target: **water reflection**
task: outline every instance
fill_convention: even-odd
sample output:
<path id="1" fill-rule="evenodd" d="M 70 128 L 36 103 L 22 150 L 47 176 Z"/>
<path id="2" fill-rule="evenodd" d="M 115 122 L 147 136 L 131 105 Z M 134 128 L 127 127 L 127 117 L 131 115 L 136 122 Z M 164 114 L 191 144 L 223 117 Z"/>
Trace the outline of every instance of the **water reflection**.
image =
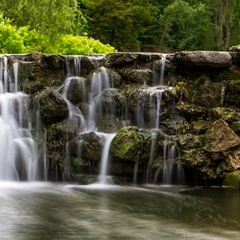
<path id="1" fill-rule="evenodd" d="M 240 230 L 240 213 L 239 208 L 240 194 L 237 190 L 229 189 L 200 189 L 194 190 L 174 188 L 160 188 L 146 187 L 142 188 L 128 187 L 117 187 L 103 188 L 99 185 L 89 187 L 69 185 L 67 186 L 51 184 L 5 184 L 0 184 L 0 239 L 34 240 L 63 239 L 110 239 L 125 240 L 156 239 L 239 239 Z"/>

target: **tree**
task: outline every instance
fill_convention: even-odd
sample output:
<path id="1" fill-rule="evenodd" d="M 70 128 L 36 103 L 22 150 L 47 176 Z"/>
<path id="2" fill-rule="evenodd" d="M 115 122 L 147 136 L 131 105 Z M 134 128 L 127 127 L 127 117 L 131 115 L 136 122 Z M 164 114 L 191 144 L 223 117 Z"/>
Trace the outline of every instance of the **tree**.
<path id="1" fill-rule="evenodd" d="M 77 0 L 60 0 L 62 1 L 54 0 L 1 0 L 0 6 L 0 10 L 4 11 L 5 16 L 12 19 L 13 23 L 20 27 L 21 26 L 29 26 L 30 29 L 35 29 L 44 37 L 39 41 L 46 40 L 46 49 L 52 45 L 56 44 L 58 39 L 61 34 L 69 34 L 71 33 L 80 34 L 84 31 L 84 27 L 86 24 L 86 22 L 82 15 L 80 10 L 77 6 Z M 12 8 L 12 6 L 16 6 L 16 8 Z"/>
<path id="2" fill-rule="evenodd" d="M 213 44 L 213 33 L 211 19 L 211 13 L 206 5 L 207 4 L 200 3 L 195 5 L 191 5 L 185 1 L 181 0 L 176 0 L 171 4 L 164 9 L 164 13 L 160 16 L 159 20 L 160 24 L 160 48 L 166 48 L 172 50 L 194 50 L 201 49 L 205 50 L 211 48 Z"/>
<path id="3" fill-rule="evenodd" d="M 213 2 L 212 2 L 210 6 L 211 6 L 214 13 L 214 25 L 215 33 L 216 49 L 219 50 L 225 50 L 229 48 L 231 41 L 232 43 L 232 36 L 231 36 L 233 32 L 238 32 L 237 36 L 239 36 L 240 25 L 239 18 L 240 4 L 238 0 L 217 0 Z M 239 43 L 239 37 L 237 37 L 238 45 Z"/>
<path id="4" fill-rule="evenodd" d="M 113 0 L 92 0 L 87 6 L 87 14 L 89 17 L 89 35 L 95 38 L 99 39 L 104 43 L 108 43 L 116 48 L 121 51 L 139 51 L 141 47 L 142 42 L 146 43 L 147 41 L 149 42 L 153 40 L 153 28 L 157 26 L 157 22 L 155 17 L 158 9 L 153 5 L 152 5 L 150 0 L 135 0 L 131 1 L 121 0 L 117 1 Z"/>

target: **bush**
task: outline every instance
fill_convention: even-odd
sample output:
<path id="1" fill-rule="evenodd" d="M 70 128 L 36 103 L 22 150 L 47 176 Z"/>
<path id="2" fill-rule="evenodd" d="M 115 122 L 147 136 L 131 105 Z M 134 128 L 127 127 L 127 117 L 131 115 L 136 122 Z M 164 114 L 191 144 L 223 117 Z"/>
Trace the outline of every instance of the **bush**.
<path id="1" fill-rule="evenodd" d="M 25 51 L 24 43 L 22 38 L 18 30 L 15 26 L 11 25 L 10 20 L 6 19 L 4 19 L 2 14 L 0 12 L 0 52 L 3 53 L 21 53 Z"/>
<path id="2" fill-rule="evenodd" d="M 114 48 L 109 45 L 105 45 L 103 44 L 99 41 L 92 38 L 90 38 L 86 36 L 63 35 L 60 41 L 59 51 L 58 52 L 64 55 L 74 55 L 93 54 L 105 54 L 115 52 L 117 51 Z"/>
<path id="3" fill-rule="evenodd" d="M 2 13 L 0 13 L 0 53 L 21 53 L 40 52 L 50 54 L 74 55 L 95 54 L 106 54 L 116 52 L 114 48 L 109 45 L 102 44 L 100 41 L 84 36 L 62 35 L 58 37 L 60 38 L 51 39 L 51 36 L 41 34 L 36 30 L 32 30 L 27 26 L 19 28 L 11 24 L 10 20 L 3 17 Z"/>

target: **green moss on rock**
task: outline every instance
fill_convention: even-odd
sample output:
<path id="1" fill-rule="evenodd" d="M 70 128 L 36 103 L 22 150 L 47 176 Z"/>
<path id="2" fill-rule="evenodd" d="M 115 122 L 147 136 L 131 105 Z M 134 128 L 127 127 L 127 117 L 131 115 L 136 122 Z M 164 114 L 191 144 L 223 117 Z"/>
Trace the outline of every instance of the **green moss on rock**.
<path id="1" fill-rule="evenodd" d="M 235 171 L 230 173 L 226 173 L 224 176 L 223 181 L 223 185 L 227 186 L 232 187 L 240 188 L 240 171 L 238 170 L 239 171 Z"/>

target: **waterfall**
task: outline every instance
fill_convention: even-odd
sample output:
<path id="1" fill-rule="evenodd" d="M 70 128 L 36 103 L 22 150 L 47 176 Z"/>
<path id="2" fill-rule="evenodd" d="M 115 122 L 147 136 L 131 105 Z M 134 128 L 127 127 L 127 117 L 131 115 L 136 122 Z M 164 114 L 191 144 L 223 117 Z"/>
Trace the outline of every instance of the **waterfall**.
<path id="1" fill-rule="evenodd" d="M 107 71 L 105 67 L 100 67 L 98 71 L 93 73 L 93 75 L 91 81 L 90 91 L 89 104 L 88 126 L 88 130 L 97 131 L 97 117 L 102 116 L 102 107 L 100 97 L 103 92 L 105 89 L 109 89 L 111 86 L 110 80 Z"/>
<path id="2" fill-rule="evenodd" d="M 69 111 L 69 117 L 71 118 L 75 118 L 79 120 L 80 123 L 81 121 L 81 131 L 86 131 L 87 129 L 87 125 L 86 120 L 83 114 L 80 109 L 70 102 L 68 98 L 68 93 L 70 89 L 71 85 L 73 81 L 77 81 L 78 83 L 81 87 L 81 93 L 78 94 L 83 94 L 83 99 L 85 99 L 84 94 L 85 96 L 86 91 L 86 87 L 83 78 L 76 76 L 74 77 L 67 77 L 64 83 L 64 86 L 62 95 L 65 100 L 67 103 Z"/>
<path id="3" fill-rule="evenodd" d="M 15 61 L 13 65 L 14 75 L 14 91 L 12 90 L 10 90 L 16 93 L 18 90 L 18 75 L 19 67 L 19 63 L 17 60 L 16 63 Z"/>
<path id="4" fill-rule="evenodd" d="M 11 80 L 8 74 L 9 71 L 8 66 L 8 58 L 3 55 L 0 59 L 0 180 L 18 180 L 33 181 L 39 179 L 39 167 L 40 165 L 38 157 L 38 147 L 31 133 L 31 127 L 32 127 L 30 114 L 28 110 L 28 95 L 18 92 L 18 70 L 19 66 L 17 62 L 13 63 L 14 81 L 14 87 L 11 87 Z"/>
<path id="5" fill-rule="evenodd" d="M 110 81 L 106 67 L 101 67 L 94 71 L 92 75 L 91 82 L 89 88 L 89 92 L 88 96 L 83 97 L 80 102 L 89 108 L 84 115 L 79 108 L 79 107 L 72 103 L 69 98 L 69 93 L 76 90 L 77 86 L 73 87 L 74 81 L 77 82 L 80 90 L 79 94 L 85 95 L 88 89 L 84 82 L 84 78 L 80 77 L 81 69 L 80 58 L 75 57 L 74 59 L 75 73 L 79 76 L 68 76 L 65 81 L 62 96 L 67 102 L 70 113 L 70 118 L 74 117 L 78 117 L 80 119 L 81 127 L 79 134 L 83 133 L 87 133 L 93 131 L 99 136 L 104 139 L 105 144 L 104 145 L 100 162 L 99 171 L 99 177 L 98 181 L 100 184 L 104 184 L 108 183 L 108 175 L 109 157 L 109 150 L 111 142 L 115 135 L 116 134 L 110 134 L 98 132 L 98 117 L 101 117 L 103 114 L 102 109 L 101 96 L 104 92 L 111 88 L 113 84 L 110 83 Z M 68 148 L 66 152 L 68 153 Z M 78 150 L 81 152 L 81 149 Z"/>
<path id="6" fill-rule="evenodd" d="M 75 74 L 76 76 L 80 76 L 81 74 L 81 57 L 77 56 L 75 56 L 74 59 L 74 68 L 76 73 Z"/>
<path id="7" fill-rule="evenodd" d="M 164 85 L 165 84 L 164 79 L 164 74 L 166 62 L 166 54 L 162 54 L 161 63 L 161 68 L 160 77 L 160 81 L 159 85 Z"/>
<path id="8" fill-rule="evenodd" d="M 168 185 L 169 185 L 172 183 L 173 165 L 174 161 L 175 163 L 176 153 L 176 147 L 177 146 L 166 143 L 164 146 L 164 155 L 163 172 L 163 179 L 162 183 Z"/>
<path id="9" fill-rule="evenodd" d="M 109 149 L 112 141 L 115 135 L 116 134 L 104 134 L 105 142 L 102 154 L 100 167 L 99 182 L 100 184 L 104 184 L 108 183 L 107 172 L 108 174 L 109 160 Z"/>

